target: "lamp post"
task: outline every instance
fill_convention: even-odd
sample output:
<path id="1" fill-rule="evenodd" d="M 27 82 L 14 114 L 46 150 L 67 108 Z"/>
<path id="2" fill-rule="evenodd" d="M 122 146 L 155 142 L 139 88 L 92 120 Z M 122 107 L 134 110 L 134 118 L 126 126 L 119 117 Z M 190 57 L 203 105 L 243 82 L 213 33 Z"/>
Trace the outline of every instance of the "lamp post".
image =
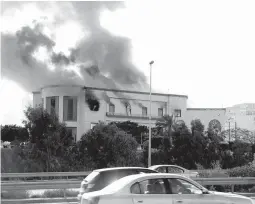
<path id="1" fill-rule="evenodd" d="M 155 62 L 153 61 L 152 61 L 149 63 L 150 67 L 150 89 L 149 102 L 150 100 L 149 105 L 149 138 L 148 153 L 148 167 L 152 166 L 151 165 L 151 86 L 152 70 L 152 64 Z"/>

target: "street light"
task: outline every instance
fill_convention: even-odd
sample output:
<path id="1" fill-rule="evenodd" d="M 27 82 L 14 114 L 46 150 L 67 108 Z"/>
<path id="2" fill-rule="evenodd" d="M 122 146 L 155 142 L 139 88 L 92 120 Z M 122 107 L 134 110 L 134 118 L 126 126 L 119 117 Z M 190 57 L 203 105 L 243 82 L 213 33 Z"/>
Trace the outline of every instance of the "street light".
<path id="1" fill-rule="evenodd" d="M 152 64 L 154 64 L 154 61 L 152 61 L 149 63 L 150 67 L 150 89 L 149 102 L 150 100 L 149 107 L 149 139 L 148 154 L 148 167 L 152 166 L 151 165 L 151 86 L 152 70 Z"/>

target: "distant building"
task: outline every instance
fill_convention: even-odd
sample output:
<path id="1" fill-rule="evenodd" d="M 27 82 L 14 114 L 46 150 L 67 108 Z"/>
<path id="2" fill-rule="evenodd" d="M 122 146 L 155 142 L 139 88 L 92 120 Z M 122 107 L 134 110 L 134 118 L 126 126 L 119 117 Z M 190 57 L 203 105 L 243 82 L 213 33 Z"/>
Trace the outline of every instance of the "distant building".
<path id="1" fill-rule="evenodd" d="M 246 129 L 251 131 L 255 131 L 255 103 L 243 103 L 245 104 L 241 104 L 235 105 L 231 107 L 226 108 L 226 115 L 227 119 L 225 127 L 227 130 L 230 126 L 230 128 L 239 128 Z"/>
<path id="2" fill-rule="evenodd" d="M 120 90 L 88 87 L 55 85 L 44 87 L 38 92 L 33 92 L 33 106 L 36 107 L 42 105 L 50 113 L 54 110 L 61 121 L 65 122 L 69 130 L 78 141 L 80 139 L 81 135 L 93 127 L 100 121 L 108 122 L 117 121 L 125 121 L 129 120 L 142 125 L 148 125 L 149 105 L 149 93 L 147 92 Z M 151 101 L 152 121 L 153 125 L 155 125 L 156 120 L 167 114 L 173 114 L 178 122 L 184 121 L 189 127 L 192 119 L 200 119 L 206 128 L 210 126 L 221 130 L 226 120 L 226 109 L 197 109 L 187 108 L 187 102 L 188 96 L 180 95 L 156 93 L 152 93 Z"/>

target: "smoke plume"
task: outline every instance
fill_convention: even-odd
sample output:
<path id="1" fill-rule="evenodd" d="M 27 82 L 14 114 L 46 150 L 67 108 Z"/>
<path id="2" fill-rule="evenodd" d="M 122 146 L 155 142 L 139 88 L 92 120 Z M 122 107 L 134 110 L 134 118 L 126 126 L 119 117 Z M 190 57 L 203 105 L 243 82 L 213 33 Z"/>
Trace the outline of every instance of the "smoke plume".
<path id="1" fill-rule="evenodd" d="M 51 8 L 53 4 L 57 8 L 54 21 L 50 25 L 35 21 L 33 25 L 21 27 L 14 35 L 7 32 L 1 34 L 2 44 L 1 61 L 2 72 L 3 76 L 15 81 L 29 91 L 34 87 L 37 89 L 45 85 L 60 84 L 77 84 L 97 87 L 99 84 L 108 88 L 117 88 L 117 84 L 126 88 L 144 86 L 146 83 L 146 78 L 143 73 L 139 72 L 131 62 L 130 53 L 130 40 L 127 38 L 115 36 L 100 25 L 100 14 L 105 8 L 113 11 L 124 6 L 123 2 L 46 2 L 36 2 L 36 6 L 42 10 Z M 70 55 L 55 51 L 56 43 L 53 35 L 46 35 L 44 31 L 48 28 L 60 26 L 70 19 L 78 22 L 89 35 L 85 36 L 76 46 L 69 49 Z M 99 77 L 92 77 L 90 73 L 82 70 L 91 67 L 91 63 L 100 67 Z M 3 6 L 2 15 L 4 17 L 7 10 L 16 6 L 14 4 L 5 2 Z M 44 58 L 39 60 L 36 53 L 39 49 L 44 50 Z M 30 2 L 26 2 L 18 5 L 16 9 L 20 10 Z M 68 33 L 62 33 L 68 38 Z M 99 82 L 103 78 L 103 83 Z M 77 74 L 81 71 L 81 75 Z M 107 77 L 103 76 L 107 73 Z"/>
<path id="2" fill-rule="evenodd" d="M 85 97 L 86 103 L 87 103 L 90 110 L 93 111 L 98 111 L 100 107 L 100 103 L 98 98 L 97 98 L 93 92 L 94 91 L 89 90 L 85 90 Z"/>

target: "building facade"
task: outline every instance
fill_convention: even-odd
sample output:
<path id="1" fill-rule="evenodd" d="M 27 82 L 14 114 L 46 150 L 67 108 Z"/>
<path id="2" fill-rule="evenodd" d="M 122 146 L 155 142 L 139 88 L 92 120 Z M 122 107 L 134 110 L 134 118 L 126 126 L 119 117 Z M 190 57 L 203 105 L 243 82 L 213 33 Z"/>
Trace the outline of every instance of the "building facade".
<path id="1" fill-rule="evenodd" d="M 83 134 L 90 129 L 100 121 L 108 122 L 117 121 L 129 121 L 136 122 L 141 125 L 149 125 L 149 107 L 150 101 L 148 92 L 132 91 L 88 87 L 76 86 L 64 86 L 56 85 L 42 88 L 40 92 L 33 92 L 33 106 L 36 107 L 42 105 L 50 114 L 53 110 L 58 116 L 60 121 L 65 122 L 69 130 L 78 141 Z M 193 119 L 200 119 L 206 128 L 210 125 L 221 129 L 226 120 L 226 109 L 197 109 L 187 108 L 187 103 L 188 97 L 184 95 L 180 95 L 156 93 L 152 93 L 151 98 L 151 107 L 152 123 L 155 127 L 156 120 L 167 114 L 169 115 L 174 114 L 176 120 L 185 122 L 188 127 Z"/>
<path id="2" fill-rule="evenodd" d="M 226 108 L 226 115 L 227 119 L 225 127 L 227 130 L 230 126 L 230 129 L 239 128 L 246 129 L 253 132 L 255 131 L 255 103 L 243 103 L 245 104 L 240 104 L 230 107 Z"/>

